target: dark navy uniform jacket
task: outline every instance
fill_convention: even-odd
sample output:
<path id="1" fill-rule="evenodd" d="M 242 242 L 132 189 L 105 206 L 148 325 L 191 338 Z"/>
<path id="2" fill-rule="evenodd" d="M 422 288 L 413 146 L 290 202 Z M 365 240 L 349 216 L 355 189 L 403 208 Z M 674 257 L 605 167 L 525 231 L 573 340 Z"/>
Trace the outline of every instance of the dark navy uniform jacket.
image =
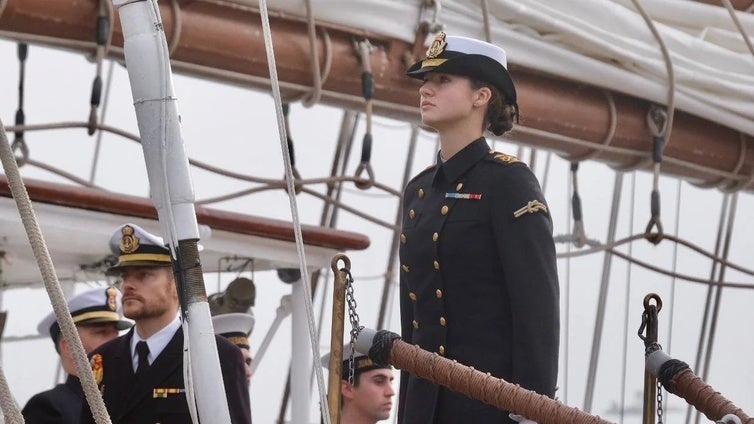
<path id="1" fill-rule="evenodd" d="M 438 163 L 419 174 L 407 186 L 404 193 L 400 259 L 401 263 L 400 286 L 402 340 L 547 396 L 554 396 L 557 377 L 559 338 L 559 289 L 551 218 L 538 182 L 528 167 L 513 157 L 491 151 L 484 138 L 480 138 L 443 163 L 438 155 Z M 511 423 L 507 413 L 404 372 L 401 377 L 399 400 L 399 424 L 435 423 Z"/>
<path id="2" fill-rule="evenodd" d="M 90 358 L 101 355 L 103 372 L 100 387 L 107 410 L 114 424 L 192 424 L 188 408 L 183 375 L 183 330 L 179 328 L 171 340 L 150 366 L 147 378 L 143 381 L 137 381 L 133 368 L 130 346 L 133 329 L 126 334 L 104 344 L 91 353 Z M 223 337 L 216 336 L 216 340 L 232 424 L 251 424 L 251 418 L 248 385 L 245 379 L 244 361 L 240 349 Z M 95 423 L 89 408 L 85 407 L 81 412 L 84 423 Z"/>
<path id="3" fill-rule="evenodd" d="M 50 390 L 36 394 L 27 402 L 22 411 L 23 418 L 27 424 L 76 424 L 80 422 L 81 409 L 84 402 L 84 396 L 80 381 L 77 377 L 69 375 L 64 384 L 59 384 Z"/>

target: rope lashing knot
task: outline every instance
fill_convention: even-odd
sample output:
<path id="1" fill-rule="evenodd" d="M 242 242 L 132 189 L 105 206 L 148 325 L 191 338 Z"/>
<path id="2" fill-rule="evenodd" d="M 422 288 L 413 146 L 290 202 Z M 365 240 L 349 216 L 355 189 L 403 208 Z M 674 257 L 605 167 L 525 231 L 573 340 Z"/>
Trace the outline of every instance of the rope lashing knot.
<path id="1" fill-rule="evenodd" d="M 355 176 L 358 180 L 355 183 L 356 187 L 363 190 L 371 188 L 374 184 L 375 180 L 374 173 L 370 164 L 372 145 L 372 126 L 373 108 L 374 82 L 370 60 L 370 55 L 377 49 L 366 39 L 363 41 L 354 42 L 354 46 L 358 53 L 362 67 L 362 93 L 365 100 L 366 118 L 366 130 L 362 142 L 362 149 L 360 163 L 356 169 Z M 367 179 L 360 178 L 365 170 L 367 173 Z"/>
<path id="2" fill-rule="evenodd" d="M 652 134 L 653 140 L 653 149 L 652 153 L 654 177 L 653 180 L 653 189 L 651 195 L 651 217 L 645 229 L 645 236 L 647 240 L 656 245 L 661 241 L 664 235 L 663 227 L 660 217 L 660 204 L 659 181 L 661 163 L 665 140 L 665 136 L 668 126 L 668 114 L 665 108 L 654 104 L 650 108 L 647 114 L 647 124 Z M 653 226 L 658 231 L 652 235 Z"/>

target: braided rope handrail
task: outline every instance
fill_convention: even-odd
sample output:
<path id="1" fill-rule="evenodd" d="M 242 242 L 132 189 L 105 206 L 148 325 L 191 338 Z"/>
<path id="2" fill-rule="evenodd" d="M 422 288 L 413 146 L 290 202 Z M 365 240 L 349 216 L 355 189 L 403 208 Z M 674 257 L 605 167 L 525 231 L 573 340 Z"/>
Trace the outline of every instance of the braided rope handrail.
<path id="1" fill-rule="evenodd" d="M 366 328 L 361 331 L 356 342 L 356 350 L 363 352 L 368 351 L 370 357 L 376 364 L 391 364 L 397 368 L 498 408 L 515 413 L 541 424 L 610 424 L 606 420 L 561 403 L 550 398 L 475 369 L 403 341 L 397 334 L 384 330 L 377 332 Z"/>

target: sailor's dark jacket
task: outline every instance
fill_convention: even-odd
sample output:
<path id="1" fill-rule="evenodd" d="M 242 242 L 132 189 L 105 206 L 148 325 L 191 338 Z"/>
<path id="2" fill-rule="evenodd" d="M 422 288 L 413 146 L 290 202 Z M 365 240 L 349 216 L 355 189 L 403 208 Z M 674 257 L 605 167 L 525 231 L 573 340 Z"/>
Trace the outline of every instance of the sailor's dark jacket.
<path id="1" fill-rule="evenodd" d="M 550 397 L 554 395 L 557 377 L 559 340 L 559 289 L 551 217 L 537 179 L 528 167 L 513 157 L 491 151 L 484 138 L 480 138 L 443 163 L 438 154 L 438 163 L 416 176 L 405 188 L 402 211 L 402 233 L 400 237 L 400 297 L 402 337 L 405 341 Z M 471 423 L 509 423 L 508 413 L 403 372 L 401 378 L 399 401 L 399 424 Z"/>

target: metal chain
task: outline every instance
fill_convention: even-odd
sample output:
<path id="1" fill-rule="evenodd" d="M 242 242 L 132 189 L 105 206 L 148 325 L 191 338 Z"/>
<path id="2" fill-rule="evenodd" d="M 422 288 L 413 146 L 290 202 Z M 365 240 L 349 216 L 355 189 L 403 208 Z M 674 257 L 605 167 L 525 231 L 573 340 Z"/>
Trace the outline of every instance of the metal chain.
<path id="1" fill-rule="evenodd" d="M 657 424 L 663 424 L 663 409 L 662 405 L 663 399 L 662 392 L 663 388 L 661 383 L 659 379 L 657 381 L 657 415 L 658 419 Z"/>
<path id="2" fill-rule="evenodd" d="M 346 273 L 346 300 L 348 309 L 349 321 L 351 325 L 350 338 L 349 346 L 350 344 L 348 383 L 353 386 L 354 382 L 354 363 L 355 341 L 361 331 L 364 327 L 359 325 L 359 317 L 356 311 L 357 306 L 353 291 L 353 278 L 349 270 L 345 268 L 341 270 Z"/>

